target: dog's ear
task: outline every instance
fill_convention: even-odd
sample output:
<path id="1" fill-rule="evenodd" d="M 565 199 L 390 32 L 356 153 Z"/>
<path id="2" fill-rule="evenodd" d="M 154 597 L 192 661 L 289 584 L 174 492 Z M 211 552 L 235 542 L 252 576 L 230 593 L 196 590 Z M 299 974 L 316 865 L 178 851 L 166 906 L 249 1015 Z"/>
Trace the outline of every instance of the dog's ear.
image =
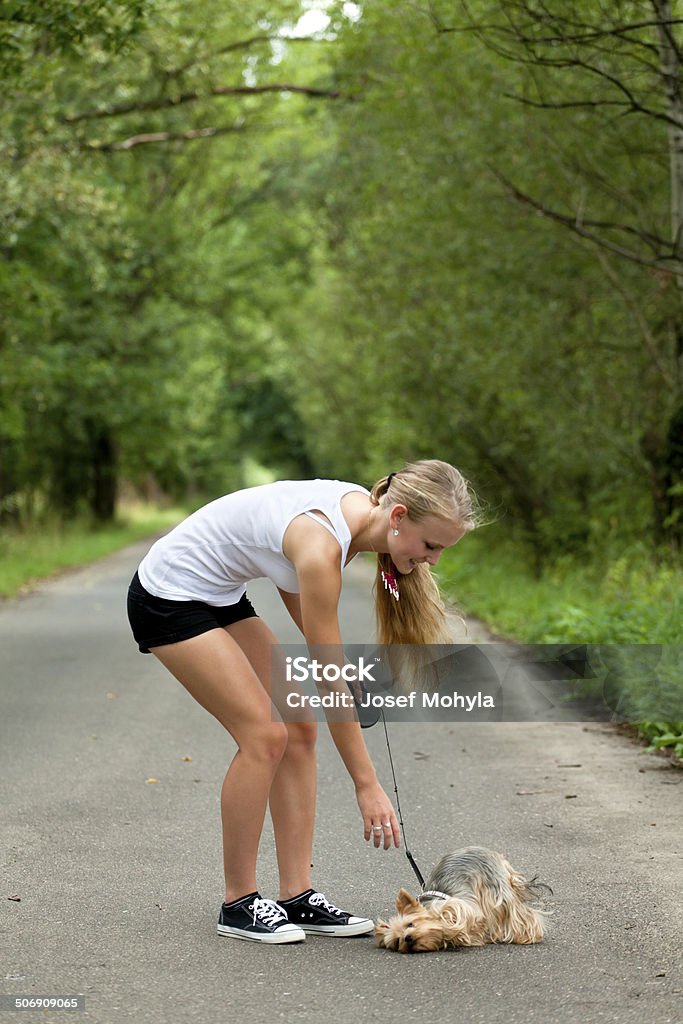
<path id="1" fill-rule="evenodd" d="M 403 914 L 407 910 L 415 910 L 419 908 L 420 904 L 406 889 L 401 888 L 396 900 L 396 907 L 399 914 Z"/>

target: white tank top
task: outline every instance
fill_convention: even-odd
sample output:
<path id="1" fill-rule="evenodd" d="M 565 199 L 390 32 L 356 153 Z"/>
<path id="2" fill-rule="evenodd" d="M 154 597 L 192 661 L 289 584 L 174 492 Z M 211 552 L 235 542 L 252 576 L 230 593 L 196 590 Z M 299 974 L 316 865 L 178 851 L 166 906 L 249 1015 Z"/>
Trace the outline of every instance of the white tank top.
<path id="1" fill-rule="evenodd" d="M 143 587 L 155 596 L 172 600 L 199 600 L 216 607 L 236 603 L 246 591 L 246 582 L 266 576 L 283 591 L 299 593 L 299 586 L 294 566 L 282 553 L 282 541 L 289 523 L 298 515 L 318 509 L 330 520 L 329 524 L 318 516 L 314 517 L 332 533 L 340 544 L 342 570 L 346 561 L 351 535 L 340 505 L 343 496 L 351 490 L 369 494 L 366 488 L 349 482 L 316 479 L 303 481 L 282 481 L 237 491 L 216 499 L 198 510 L 154 544 L 139 566 L 138 573 Z"/>

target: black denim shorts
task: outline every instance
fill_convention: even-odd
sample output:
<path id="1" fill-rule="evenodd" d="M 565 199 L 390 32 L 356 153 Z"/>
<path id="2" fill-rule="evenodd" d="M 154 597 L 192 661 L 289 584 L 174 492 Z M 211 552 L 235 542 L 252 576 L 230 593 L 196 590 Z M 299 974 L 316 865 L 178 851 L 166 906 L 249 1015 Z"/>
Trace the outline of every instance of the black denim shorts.
<path id="1" fill-rule="evenodd" d="M 221 628 L 258 615 L 245 593 L 238 602 L 228 606 L 214 607 L 198 600 L 178 601 L 156 597 L 145 590 L 136 571 L 129 587 L 127 605 L 128 617 L 134 637 L 142 653 L 150 653 L 150 648 L 176 643 L 193 637 L 216 628 Z"/>

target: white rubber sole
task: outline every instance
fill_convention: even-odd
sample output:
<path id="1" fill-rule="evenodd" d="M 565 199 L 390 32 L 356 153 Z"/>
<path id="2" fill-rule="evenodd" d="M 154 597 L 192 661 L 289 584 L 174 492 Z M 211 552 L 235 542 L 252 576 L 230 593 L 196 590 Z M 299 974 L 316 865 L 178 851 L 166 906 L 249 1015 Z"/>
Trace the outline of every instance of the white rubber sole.
<path id="1" fill-rule="evenodd" d="M 297 928 L 289 930 L 263 934 L 247 933 L 241 930 L 229 926 L 217 925 L 217 933 L 222 936 L 231 937 L 248 941 L 270 944 L 288 944 L 297 943 L 305 941 L 305 934 L 302 929 Z"/>
<path id="2" fill-rule="evenodd" d="M 302 924 L 301 927 L 305 933 L 326 935 L 334 937 L 341 937 L 362 935 L 374 932 L 375 928 L 374 922 L 370 920 L 363 920 L 351 925 L 341 926 L 330 925 L 328 926 L 318 926 Z"/>

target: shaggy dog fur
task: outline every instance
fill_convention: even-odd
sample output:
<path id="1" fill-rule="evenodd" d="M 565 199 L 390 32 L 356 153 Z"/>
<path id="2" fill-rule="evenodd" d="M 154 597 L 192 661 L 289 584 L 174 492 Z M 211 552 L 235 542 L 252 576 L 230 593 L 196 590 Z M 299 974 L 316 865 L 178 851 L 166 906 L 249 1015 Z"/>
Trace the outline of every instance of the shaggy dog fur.
<path id="1" fill-rule="evenodd" d="M 378 946 L 404 953 L 426 952 L 461 946 L 479 946 L 489 943 L 509 943 L 530 944 L 542 941 L 546 930 L 545 913 L 528 905 L 547 887 L 533 879 L 528 880 L 514 869 L 502 855 L 484 848 L 472 846 L 444 855 L 426 882 L 426 890 L 417 900 L 402 887 L 395 903 L 398 914 L 386 922 L 379 920 L 374 933 Z"/>

